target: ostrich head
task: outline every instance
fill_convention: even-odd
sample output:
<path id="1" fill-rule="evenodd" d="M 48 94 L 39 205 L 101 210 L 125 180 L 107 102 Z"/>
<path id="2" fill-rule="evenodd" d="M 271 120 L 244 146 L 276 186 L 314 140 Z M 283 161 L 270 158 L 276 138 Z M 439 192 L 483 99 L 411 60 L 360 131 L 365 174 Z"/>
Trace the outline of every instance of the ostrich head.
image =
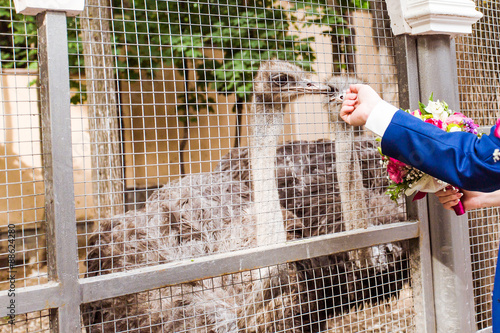
<path id="1" fill-rule="evenodd" d="M 344 94 L 347 90 L 351 84 L 358 84 L 362 83 L 361 81 L 352 76 L 342 75 L 334 75 L 325 80 L 325 84 L 331 89 L 328 95 L 330 103 L 339 104 L 343 103 Z"/>
<path id="2" fill-rule="evenodd" d="M 325 85 L 329 87 L 330 91 L 324 101 L 325 104 L 328 108 L 328 112 L 330 116 L 331 121 L 335 121 L 339 120 L 339 114 L 340 108 L 344 98 L 345 93 L 351 84 L 357 84 L 362 83 L 361 81 L 352 76 L 342 75 L 335 75 L 330 77 L 325 81 Z"/>
<path id="3" fill-rule="evenodd" d="M 276 60 L 268 61 L 262 63 L 254 80 L 254 102 L 260 104 L 260 103 L 269 104 L 286 104 L 304 94 L 327 93 L 331 92 L 329 86 L 311 80 L 311 75 L 300 68 L 288 62 Z"/>

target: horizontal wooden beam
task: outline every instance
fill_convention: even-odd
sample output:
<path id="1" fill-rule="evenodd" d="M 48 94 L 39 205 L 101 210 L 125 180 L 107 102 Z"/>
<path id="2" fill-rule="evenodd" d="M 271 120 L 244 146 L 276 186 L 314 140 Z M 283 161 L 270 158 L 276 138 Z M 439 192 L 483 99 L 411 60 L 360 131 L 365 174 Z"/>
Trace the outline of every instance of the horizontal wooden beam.
<path id="1" fill-rule="evenodd" d="M 73 296 L 75 301 L 82 303 L 86 303 L 162 287 L 241 271 L 259 268 L 336 253 L 348 251 L 375 245 L 416 238 L 419 234 L 419 222 L 401 222 L 369 228 L 320 236 L 267 246 L 248 249 L 196 258 L 117 273 L 82 279 L 79 280 L 79 292 Z M 16 314 L 28 313 L 63 306 L 64 298 L 61 294 L 63 289 L 59 283 L 51 283 L 37 286 L 16 289 Z M 12 298 L 8 296 L 8 291 L 0 291 L 0 298 L 1 316 L 9 315 L 6 307 Z"/>

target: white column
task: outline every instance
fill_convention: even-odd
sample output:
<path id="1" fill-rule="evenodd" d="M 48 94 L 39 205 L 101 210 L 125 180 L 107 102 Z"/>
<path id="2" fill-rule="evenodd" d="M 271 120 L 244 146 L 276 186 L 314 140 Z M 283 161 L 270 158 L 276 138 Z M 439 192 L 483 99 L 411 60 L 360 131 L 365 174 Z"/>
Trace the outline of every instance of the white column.
<path id="1" fill-rule="evenodd" d="M 405 34 L 418 35 L 443 34 L 453 36 L 472 32 L 472 25 L 478 21 L 483 16 L 480 12 L 476 10 L 473 0 L 386 0 L 388 10 L 391 20 L 391 26 L 395 35 Z"/>
<path id="2" fill-rule="evenodd" d="M 45 11 L 59 11 L 66 12 L 67 16 L 75 16 L 79 14 L 83 11 L 85 4 L 85 0 L 14 0 L 16 12 L 25 15 L 36 16 L 36 15 Z"/>

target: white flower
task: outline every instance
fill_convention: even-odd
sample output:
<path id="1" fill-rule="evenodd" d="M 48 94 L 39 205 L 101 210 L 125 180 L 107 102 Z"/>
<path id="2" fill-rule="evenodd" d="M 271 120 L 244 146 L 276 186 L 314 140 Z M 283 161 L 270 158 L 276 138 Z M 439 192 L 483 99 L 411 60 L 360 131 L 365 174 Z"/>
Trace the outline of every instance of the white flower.
<path id="1" fill-rule="evenodd" d="M 443 103 L 438 100 L 439 101 L 429 101 L 428 105 L 425 109 L 425 110 L 433 115 L 433 118 L 438 119 L 444 121 L 447 117 L 448 119 L 449 113 L 445 109 L 444 103 Z"/>
<path id="2" fill-rule="evenodd" d="M 495 149 L 495 151 L 493 153 L 493 158 L 494 162 L 500 161 L 500 149 Z"/>
<path id="3" fill-rule="evenodd" d="M 461 128 L 457 126 L 452 126 L 449 128 L 449 132 L 460 132 L 461 130 Z"/>
<path id="4" fill-rule="evenodd" d="M 430 193 L 434 193 L 446 187 L 447 183 L 441 181 L 431 176 L 426 174 L 421 178 L 417 181 L 409 186 L 409 188 L 405 190 L 405 195 L 409 196 L 418 191 Z"/>

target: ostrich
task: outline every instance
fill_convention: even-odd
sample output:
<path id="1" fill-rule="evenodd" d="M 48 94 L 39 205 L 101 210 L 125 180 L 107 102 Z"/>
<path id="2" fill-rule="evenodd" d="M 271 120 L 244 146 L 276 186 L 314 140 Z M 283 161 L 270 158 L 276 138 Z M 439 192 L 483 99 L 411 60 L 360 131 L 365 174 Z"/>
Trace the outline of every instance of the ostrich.
<path id="1" fill-rule="evenodd" d="M 250 150 L 254 196 L 254 202 L 257 213 L 257 237 L 258 245 L 269 245 L 284 242 L 286 238 L 277 187 L 276 188 L 275 171 L 276 147 L 283 132 L 284 124 L 284 109 L 288 103 L 305 93 L 322 93 L 329 92 L 329 88 L 325 86 L 314 84 L 298 67 L 286 62 L 271 61 L 261 65 L 259 73 L 255 78 L 252 108 L 253 117 Z M 303 77 L 297 78 L 298 73 L 303 73 Z"/>
<path id="2" fill-rule="evenodd" d="M 314 142 L 299 141 L 283 143 L 277 150 L 276 171 L 281 205 L 300 219 L 300 227 L 296 228 L 286 223 L 290 238 L 299 238 L 361 228 L 404 220 L 403 211 L 394 211 L 392 202 L 383 192 L 387 184 L 382 169 L 373 164 L 380 157 L 374 140 L 355 136 L 353 129 L 338 118 L 339 107 L 342 93 L 350 84 L 357 83 L 355 78 L 344 76 L 330 77 L 327 83 L 331 87 L 331 92 L 324 105 L 328 112 L 332 131 L 335 135 L 335 141 L 321 140 Z M 308 294 L 307 299 L 301 303 L 309 303 L 311 317 L 306 322 L 320 322 L 338 310 L 361 304 L 365 301 L 376 301 L 389 298 L 397 293 L 403 286 L 403 281 L 407 278 L 406 243 L 397 242 L 355 251 L 294 262 L 303 294 Z M 249 181 L 248 151 L 242 147 L 231 151 L 220 163 L 217 170 L 231 172 L 232 178 L 238 181 Z M 340 282 L 332 276 L 332 270 L 346 275 Z M 320 299 L 325 305 L 322 310 L 316 305 Z M 311 331 L 319 330 L 319 326 L 311 325 Z M 342 284 L 345 288 L 330 291 Z M 339 299 L 339 295 L 345 295 L 344 299 Z"/>
<path id="3" fill-rule="evenodd" d="M 369 219 L 373 212 L 373 207 L 391 204 L 386 195 L 372 191 L 367 191 L 364 185 L 361 165 L 359 157 L 355 150 L 355 141 L 354 128 L 340 119 L 340 111 L 338 106 L 342 99 L 342 93 L 352 84 L 360 83 L 357 79 L 346 76 L 340 75 L 329 78 L 327 82 L 334 94 L 323 104 L 329 116 L 330 127 L 335 136 L 335 147 L 337 171 L 341 200 L 342 212 L 345 230 L 351 230 L 360 229 L 379 224 L 385 224 L 389 222 L 383 219 Z M 405 250 L 402 242 L 387 244 L 382 244 L 358 250 L 352 252 L 354 261 L 359 268 L 367 268 L 363 272 L 363 280 L 368 281 L 372 286 L 391 285 L 392 291 L 402 288 L 401 284 L 390 280 L 391 275 L 401 275 L 404 267 L 402 257 Z"/>
<path id="4" fill-rule="evenodd" d="M 341 199 L 342 213 L 345 229 L 348 230 L 362 229 L 367 227 L 367 222 L 368 214 L 365 194 L 359 160 L 353 150 L 354 134 L 354 128 L 343 121 L 340 117 L 338 105 L 343 99 L 334 94 L 327 102 L 323 104 L 329 116 L 329 123 L 331 130 L 335 137 L 335 145 L 337 172 Z M 346 76 L 333 76 L 328 80 L 328 84 L 340 94 L 347 89 L 349 84 L 360 83 L 356 80 Z M 363 266 L 363 259 L 370 258 L 368 249 L 362 249 L 354 252 L 355 260 L 359 266 Z"/>
<path id="5" fill-rule="evenodd" d="M 152 194 L 144 208 L 101 222 L 97 231 L 90 237 L 87 258 L 88 277 L 224 251 L 230 251 L 286 240 L 283 218 L 296 229 L 300 222 L 293 214 L 281 208 L 274 176 L 274 161 L 278 136 L 282 132 L 284 106 L 304 93 L 327 93 L 330 87 L 310 81 L 308 74 L 297 67 L 283 61 L 270 61 L 262 64 L 255 79 L 253 106 L 256 128 L 253 134 L 251 154 L 252 166 L 257 170 L 252 173 L 253 191 L 243 183 L 233 181 L 227 172 L 188 175 L 166 185 Z M 235 332 L 242 329 L 249 331 L 267 331 L 286 330 L 293 333 L 302 331 L 293 314 L 301 311 L 297 309 L 299 288 L 293 280 L 294 265 L 281 265 L 265 270 L 257 270 L 169 287 L 87 304 L 83 307 L 84 321 L 92 332 L 108 332 L 130 329 L 149 332 L 151 326 L 168 332 L 191 331 Z M 257 191 L 263 191 L 266 200 L 251 201 Z M 181 290 L 191 290 L 187 294 Z"/>

